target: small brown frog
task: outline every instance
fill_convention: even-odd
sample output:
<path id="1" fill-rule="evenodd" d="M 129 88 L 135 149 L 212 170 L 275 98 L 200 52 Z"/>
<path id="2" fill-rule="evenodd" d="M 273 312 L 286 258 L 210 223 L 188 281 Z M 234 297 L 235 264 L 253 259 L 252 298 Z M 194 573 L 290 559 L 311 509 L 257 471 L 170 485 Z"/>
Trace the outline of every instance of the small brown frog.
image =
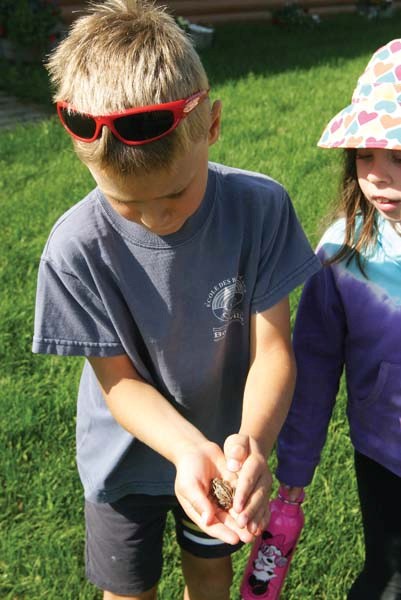
<path id="1" fill-rule="evenodd" d="M 217 478 L 213 478 L 211 482 L 210 494 L 214 502 L 221 508 L 225 510 L 229 510 L 232 506 L 233 502 L 234 490 L 230 483 L 230 482 Z"/>

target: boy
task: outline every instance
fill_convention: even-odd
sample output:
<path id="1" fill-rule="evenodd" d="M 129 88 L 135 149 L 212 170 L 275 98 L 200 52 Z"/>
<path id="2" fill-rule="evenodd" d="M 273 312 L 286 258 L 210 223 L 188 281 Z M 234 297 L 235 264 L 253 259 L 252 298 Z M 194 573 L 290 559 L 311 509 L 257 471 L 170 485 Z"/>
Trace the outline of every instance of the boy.
<path id="1" fill-rule="evenodd" d="M 79 390 L 77 425 L 77 461 L 86 496 L 86 566 L 88 579 L 104 591 L 104 599 L 155 599 L 162 566 L 162 537 L 167 511 L 174 511 L 186 585 L 185 600 L 228 600 L 232 575 L 230 554 L 244 542 L 250 542 L 267 523 L 271 476 L 266 462 L 289 406 L 295 371 L 290 341 L 288 293 L 319 268 L 319 263 L 306 240 L 284 189 L 267 177 L 208 163 L 208 148 L 219 138 L 221 102 L 210 103 L 207 76 L 189 40 L 165 11 L 140 0 L 108 0 L 93 6 L 91 14 L 78 20 L 47 64 L 55 87 L 59 118 L 73 139 L 76 152 L 90 170 L 98 187 L 57 221 L 46 244 L 39 270 L 33 351 L 86 357 Z M 222 509 L 211 501 L 210 488 L 212 478 L 228 479 L 236 488 L 232 509 Z"/>

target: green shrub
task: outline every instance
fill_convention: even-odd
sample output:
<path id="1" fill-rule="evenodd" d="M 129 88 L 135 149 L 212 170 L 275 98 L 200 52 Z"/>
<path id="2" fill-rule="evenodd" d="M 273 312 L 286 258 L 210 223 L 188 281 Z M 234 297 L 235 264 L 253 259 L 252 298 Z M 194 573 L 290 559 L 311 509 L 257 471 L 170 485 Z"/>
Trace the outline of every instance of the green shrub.
<path id="1" fill-rule="evenodd" d="M 56 0 L 3 0 L 2 5 L 2 12 L 0 18 L 0 36 L 7 39 L 19 48 L 28 49 L 36 49 L 43 52 L 49 49 L 58 39 L 61 33 L 60 22 L 60 10 Z"/>

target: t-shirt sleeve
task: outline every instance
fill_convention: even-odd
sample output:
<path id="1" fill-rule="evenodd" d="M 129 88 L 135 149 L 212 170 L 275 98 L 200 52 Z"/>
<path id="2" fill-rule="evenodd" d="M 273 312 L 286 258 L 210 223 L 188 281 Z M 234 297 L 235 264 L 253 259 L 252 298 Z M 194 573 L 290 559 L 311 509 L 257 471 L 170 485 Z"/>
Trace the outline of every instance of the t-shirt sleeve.
<path id="1" fill-rule="evenodd" d="M 281 202 L 275 205 L 275 213 L 273 219 L 271 212 L 266 216 L 265 233 L 259 261 L 258 274 L 253 296 L 252 307 L 252 312 L 261 312 L 273 306 L 322 267 L 320 261 L 312 249 L 298 220 L 290 198 L 284 189 L 280 188 L 282 192 Z M 275 226 L 271 226 L 274 221 Z"/>
<path id="2" fill-rule="evenodd" d="M 65 272 L 50 260 L 42 258 L 39 268 L 35 312 L 35 324 L 32 350 L 36 353 L 67 355 L 96 356 L 112 356 L 125 353 L 100 296 L 96 293 L 76 275 Z"/>

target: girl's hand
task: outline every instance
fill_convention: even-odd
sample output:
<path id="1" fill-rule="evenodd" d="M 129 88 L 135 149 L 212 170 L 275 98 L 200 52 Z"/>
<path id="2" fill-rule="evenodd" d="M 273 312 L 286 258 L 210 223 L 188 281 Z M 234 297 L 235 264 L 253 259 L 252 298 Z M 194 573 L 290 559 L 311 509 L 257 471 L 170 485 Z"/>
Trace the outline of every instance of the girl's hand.
<path id="1" fill-rule="evenodd" d="M 246 528 L 241 527 L 237 521 L 237 516 L 232 507 L 227 511 L 220 508 L 212 501 L 210 494 L 211 480 L 216 477 L 230 482 L 234 488 L 237 484 L 237 477 L 227 469 L 225 457 L 220 447 L 212 442 L 206 441 L 201 444 L 182 449 L 175 463 L 177 473 L 175 484 L 175 493 L 181 505 L 190 519 L 201 529 L 210 536 L 221 540 L 226 543 L 235 545 L 240 541 L 247 543 L 253 541 L 254 537 Z"/>
<path id="2" fill-rule="evenodd" d="M 272 477 L 265 457 L 260 450 L 256 441 L 247 435 L 239 434 L 233 434 L 226 439 L 224 446 L 224 452 L 229 470 L 238 474 L 238 478 L 234 500 L 233 508 L 237 516 L 237 522 L 239 526 L 245 528 L 253 535 L 259 535 L 267 526 L 270 516 L 268 503 L 272 486 Z"/>

